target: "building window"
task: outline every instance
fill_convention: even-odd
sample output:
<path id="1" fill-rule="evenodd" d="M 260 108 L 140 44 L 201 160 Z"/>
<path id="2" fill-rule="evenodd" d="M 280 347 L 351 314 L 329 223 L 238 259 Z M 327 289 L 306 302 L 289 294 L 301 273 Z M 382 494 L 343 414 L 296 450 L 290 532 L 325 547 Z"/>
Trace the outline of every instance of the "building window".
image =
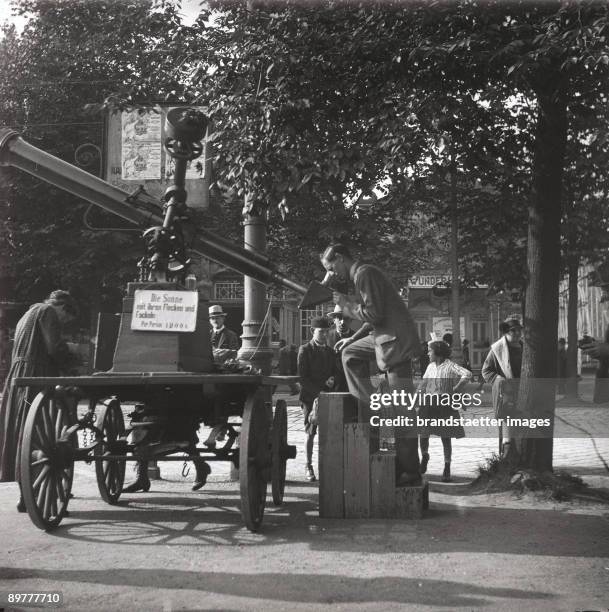
<path id="1" fill-rule="evenodd" d="M 472 342 L 474 346 L 480 348 L 489 346 L 488 327 L 486 321 L 473 321 L 472 324 Z"/>
<path id="2" fill-rule="evenodd" d="M 221 300 L 244 299 L 244 294 L 243 283 L 240 281 L 234 280 L 236 281 L 221 281 L 214 283 L 214 300 Z"/>
<path id="3" fill-rule="evenodd" d="M 429 337 L 427 333 L 427 322 L 425 321 L 417 321 L 416 324 L 419 337 L 423 342 L 429 341 Z"/>

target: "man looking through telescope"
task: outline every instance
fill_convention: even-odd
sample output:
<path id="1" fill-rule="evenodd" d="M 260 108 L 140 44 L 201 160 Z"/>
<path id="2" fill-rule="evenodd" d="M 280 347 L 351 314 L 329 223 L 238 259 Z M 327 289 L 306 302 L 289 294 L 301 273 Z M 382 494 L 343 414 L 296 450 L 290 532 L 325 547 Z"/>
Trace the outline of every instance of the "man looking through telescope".
<path id="1" fill-rule="evenodd" d="M 411 360 L 419 355 L 421 346 L 414 321 L 404 302 L 386 274 L 378 267 L 356 261 L 344 244 L 334 244 L 327 247 L 321 256 L 321 263 L 329 274 L 341 280 L 351 280 L 355 287 L 355 296 L 350 296 L 333 290 L 333 300 L 342 310 L 343 315 L 362 322 L 362 326 L 353 336 L 340 340 L 334 348 L 342 353 L 342 361 L 349 391 L 365 406 L 366 423 L 370 415 L 370 396 L 373 391 L 370 375 L 370 363 L 375 357 L 379 370 L 385 374 L 390 391 L 397 390 L 413 391 Z M 416 432 L 415 428 L 402 428 L 401 435 L 396 436 L 397 469 L 396 480 L 398 485 L 415 485 L 421 482 Z M 378 436 L 378 430 L 372 428 L 373 436 Z M 396 412 L 404 410 L 396 407 Z"/>

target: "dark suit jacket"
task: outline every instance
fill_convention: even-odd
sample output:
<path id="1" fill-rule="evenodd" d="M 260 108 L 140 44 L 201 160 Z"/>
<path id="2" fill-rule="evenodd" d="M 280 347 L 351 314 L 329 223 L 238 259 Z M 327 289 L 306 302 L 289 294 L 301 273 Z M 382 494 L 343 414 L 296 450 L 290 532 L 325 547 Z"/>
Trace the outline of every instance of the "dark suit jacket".
<path id="1" fill-rule="evenodd" d="M 228 349 L 237 351 L 240 347 L 240 343 L 238 335 L 228 328 L 225 327 L 214 341 L 214 330 L 211 331 L 212 349 Z"/>
<path id="2" fill-rule="evenodd" d="M 369 264 L 358 264 L 353 279 L 356 292 L 356 302 L 349 303 L 342 309 L 345 315 L 369 325 L 374 340 L 377 364 L 380 370 L 384 370 L 418 356 L 421 351 L 421 344 L 414 321 L 404 302 L 388 277 L 380 268 Z"/>
<path id="3" fill-rule="evenodd" d="M 333 351 L 328 345 L 320 346 L 316 345 L 313 340 L 301 346 L 298 353 L 297 367 L 300 378 L 301 390 L 299 397 L 301 402 L 309 404 L 318 396 L 321 391 L 331 391 L 325 384 L 327 379 L 332 376 L 336 376 L 335 363 L 335 356 Z"/>

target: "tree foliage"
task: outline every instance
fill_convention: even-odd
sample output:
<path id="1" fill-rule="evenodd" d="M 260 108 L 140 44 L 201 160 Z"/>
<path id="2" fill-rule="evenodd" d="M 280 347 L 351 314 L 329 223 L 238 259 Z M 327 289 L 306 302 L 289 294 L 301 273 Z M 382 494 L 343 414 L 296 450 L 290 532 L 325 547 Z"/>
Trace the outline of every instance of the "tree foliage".
<path id="1" fill-rule="evenodd" d="M 6 28 L 0 46 L 0 123 L 15 129 L 34 145 L 73 164 L 79 164 L 95 174 L 101 174 L 103 159 L 95 153 L 105 146 L 104 115 L 92 111 L 105 99 L 123 95 L 140 76 L 156 67 L 151 47 L 158 47 L 178 20 L 175 10 L 168 6 L 163 14 L 154 13 L 152 2 L 119 2 L 108 0 L 59 2 L 46 0 L 22 0 L 14 4 L 29 17 L 21 34 Z M 50 290 L 59 286 L 71 289 L 84 302 L 96 302 L 116 293 L 115 288 L 136 275 L 135 263 L 140 255 L 140 240 L 135 233 L 95 232 L 83 226 L 84 203 L 76 198 L 12 169 L 6 169 L 2 176 L 3 186 L 0 230 L 4 267 L 3 276 L 12 278 L 11 298 L 26 301 L 40 299 Z M 86 145 L 89 158 L 83 159 L 81 145 Z M 115 220 L 104 219 L 104 226 L 116 226 Z"/>

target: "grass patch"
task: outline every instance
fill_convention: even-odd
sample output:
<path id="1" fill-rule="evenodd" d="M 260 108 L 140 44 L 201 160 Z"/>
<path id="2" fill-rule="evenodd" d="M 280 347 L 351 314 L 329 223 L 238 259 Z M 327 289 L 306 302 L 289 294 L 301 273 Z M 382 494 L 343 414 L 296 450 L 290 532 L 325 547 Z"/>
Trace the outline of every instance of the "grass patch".
<path id="1" fill-rule="evenodd" d="M 470 486 L 474 492 L 485 493 L 512 491 L 516 494 L 521 495 L 531 494 L 538 499 L 557 501 L 561 502 L 578 499 L 600 502 L 609 502 L 609 490 L 591 488 L 579 477 L 565 471 L 551 472 L 539 472 L 516 468 L 510 458 L 503 458 L 494 453 L 484 464 L 478 467 L 478 475 Z"/>

